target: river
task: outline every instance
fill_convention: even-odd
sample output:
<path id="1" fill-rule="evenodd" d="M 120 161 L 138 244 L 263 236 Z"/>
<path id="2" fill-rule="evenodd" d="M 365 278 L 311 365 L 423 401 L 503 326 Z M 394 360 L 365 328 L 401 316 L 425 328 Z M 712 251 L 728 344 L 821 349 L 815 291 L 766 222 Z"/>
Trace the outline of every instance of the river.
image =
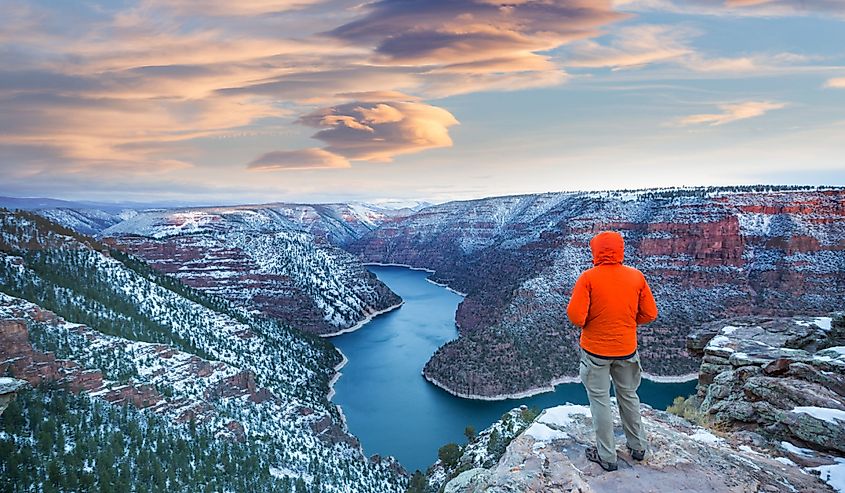
<path id="1" fill-rule="evenodd" d="M 470 423 L 480 432 L 508 410 L 523 404 L 533 407 L 544 408 L 568 402 L 579 404 L 587 404 L 586 394 L 581 383 L 560 384 L 551 392 L 520 399 L 497 401 L 469 400 L 455 397 L 431 384 L 421 376 L 422 368 L 438 347 L 457 337 L 454 315 L 462 296 L 427 281 L 428 272 L 393 266 L 367 266 L 378 277 L 405 301 L 400 308 L 378 316 L 357 331 L 333 337 L 332 342 L 349 358 L 336 384 L 333 402 L 340 405 L 346 417 L 349 430 L 360 439 L 366 454 L 394 455 L 408 471 L 424 470 L 436 460 L 438 448 L 448 442 L 465 443 L 464 430 Z M 639 392 L 642 401 L 656 408 L 665 409 L 675 396 L 692 394 L 696 382 L 674 383 L 659 383 L 643 380 Z"/>

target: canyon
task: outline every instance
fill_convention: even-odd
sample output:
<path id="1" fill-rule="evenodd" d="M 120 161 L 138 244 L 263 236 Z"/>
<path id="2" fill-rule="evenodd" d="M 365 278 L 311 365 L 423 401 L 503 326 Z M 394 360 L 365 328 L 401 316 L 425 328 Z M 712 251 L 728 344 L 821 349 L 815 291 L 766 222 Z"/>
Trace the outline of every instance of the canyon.
<path id="1" fill-rule="evenodd" d="M 403 264 L 434 270 L 431 279 L 467 294 L 456 314 L 461 336 L 438 350 L 425 367 L 425 377 L 450 391 L 464 395 L 487 396 L 516 393 L 547 386 L 557 378 L 577 375 L 577 331 L 564 315 L 569 293 L 580 272 L 592 266 L 588 240 L 601 230 L 620 230 L 626 241 L 625 262 L 643 271 L 658 302 L 659 320 L 639 330 L 639 342 L 645 371 L 653 375 L 674 376 L 694 374 L 698 361 L 687 353 L 685 339 L 692 329 L 704 323 L 729 316 L 760 315 L 822 314 L 835 310 L 845 293 L 845 192 L 840 189 L 706 189 L 646 190 L 627 192 L 555 193 L 494 198 L 440 204 L 388 222 L 345 247 L 364 261 Z"/>

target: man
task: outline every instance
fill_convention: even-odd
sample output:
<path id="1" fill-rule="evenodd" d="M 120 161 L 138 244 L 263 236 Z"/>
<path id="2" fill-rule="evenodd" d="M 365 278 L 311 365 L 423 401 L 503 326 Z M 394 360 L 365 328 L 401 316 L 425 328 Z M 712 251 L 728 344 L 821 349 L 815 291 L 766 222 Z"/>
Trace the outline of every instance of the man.
<path id="1" fill-rule="evenodd" d="M 606 231 L 598 234 L 590 242 L 594 267 L 582 273 L 574 287 L 567 311 L 570 321 L 581 329 L 580 344 L 581 348 L 580 377 L 587 391 L 597 446 L 586 448 L 587 458 L 609 471 L 617 470 L 617 458 L 610 405 L 610 382 L 612 378 L 628 449 L 635 460 L 643 460 L 647 447 L 647 440 L 641 424 L 638 392 L 642 370 L 637 349 L 637 325 L 650 323 L 657 318 L 657 307 L 644 275 L 637 269 L 623 265 L 624 241 L 618 232 Z"/>

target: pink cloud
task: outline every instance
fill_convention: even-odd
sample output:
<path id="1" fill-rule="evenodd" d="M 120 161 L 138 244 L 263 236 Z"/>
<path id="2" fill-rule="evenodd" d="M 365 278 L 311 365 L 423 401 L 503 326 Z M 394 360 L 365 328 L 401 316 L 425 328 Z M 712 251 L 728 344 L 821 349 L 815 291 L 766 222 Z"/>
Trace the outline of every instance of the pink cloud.
<path id="1" fill-rule="evenodd" d="M 745 101 L 747 102 L 719 104 L 718 107 L 721 111 L 720 113 L 700 114 L 691 115 L 678 119 L 676 123 L 682 126 L 703 124 L 713 126 L 717 126 L 745 119 L 758 117 L 763 115 L 770 111 L 784 108 L 787 104 L 783 103 L 764 101 Z"/>
<path id="2" fill-rule="evenodd" d="M 343 157 L 319 148 L 307 148 L 298 150 L 286 151 L 274 151 L 263 154 L 248 164 L 246 168 L 256 171 L 269 171 L 346 168 L 350 167 L 350 163 Z"/>
<path id="3" fill-rule="evenodd" d="M 830 78 L 825 82 L 824 87 L 831 88 L 841 88 L 845 89 L 845 77 L 839 77 L 835 78 Z"/>
<path id="4" fill-rule="evenodd" d="M 385 101 L 381 102 L 354 102 L 320 109 L 301 118 L 300 123 L 320 129 L 313 137 L 326 142 L 326 150 L 353 160 L 389 162 L 396 156 L 418 152 L 422 150 L 452 146 L 448 128 L 459 123 L 454 116 L 445 109 L 414 101 Z"/>

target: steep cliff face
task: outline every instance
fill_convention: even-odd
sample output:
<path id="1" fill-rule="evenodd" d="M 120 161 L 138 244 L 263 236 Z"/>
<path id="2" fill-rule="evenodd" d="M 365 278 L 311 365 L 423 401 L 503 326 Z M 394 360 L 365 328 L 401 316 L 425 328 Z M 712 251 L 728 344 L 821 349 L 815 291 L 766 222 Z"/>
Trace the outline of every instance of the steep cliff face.
<path id="1" fill-rule="evenodd" d="M 691 328 L 707 321 L 734 315 L 782 315 L 831 312 L 845 295 L 845 190 L 794 190 L 742 191 L 718 189 L 698 189 L 682 191 L 660 191 L 544 194 L 446 203 L 381 226 L 347 248 L 365 261 L 406 264 L 434 269 L 433 279 L 468 294 L 456 315 L 461 337 L 443 346 L 426 365 L 425 375 L 453 392 L 487 396 L 514 393 L 548 385 L 555 377 L 576 375 L 578 330 L 568 323 L 564 312 L 571 288 L 581 271 L 591 266 L 589 239 L 606 228 L 620 231 L 626 239 L 626 263 L 643 270 L 652 287 L 661 313 L 657 322 L 640 330 L 640 345 L 646 372 L 658 375 L 678 375 L 694 372 L 698 363 L 685 351 L 685 339 Z"/>
<path id="2" fill-rule="evenodd" d="M 280 204 L 273 207 L 243 207 L 144 212 L 102 232 L 105 242 L 143 259 L 155 268 L 176 277 L 186 284 L 221 297 L 249 310 L 255 310 L 316 334 L 325 335 L 350 329 L 372 314 L 396 305 L 402 301 L 353 257 L 330 242 L 342 243 L 360 235 L 388 217 L 387 213 L 349 206 L 288 206 Z"/>
<path id="3" fill-rule="evenodd" d="M 589 406 L 565 405 L 544 410 L 532 423 L 515 419 L 527 411 L 512 411 L 461 449 L 459 459 L 435 462 L 424 477 L 412 479 L 412 493 L 443 491 L 450 493 L 522 491 L 639 492 L 672 491 L 709 492 L 821 492 L 845 490 L 845 472 L 843 382 L 845 375 L 845 319 L 841 313 L 828 317 L 799 316 L 784 318 L 743 317 L 711 322 L 694 331 L 689 340 L 691 351 L 705 354 L 700 369 L 698 394 L 689 398 L 678 411 L 690 411 L 699 426 L 675 415 L 643 406 L 641 410 L 650 448 L 644 461 L 638 463 L 627 453 L 622 427 L 615 427 L 619 470 L 609 473 L 585 459 L 584 448 L 594 442 Z M 506 449 L 495 444 L 504 430 L 516 428 L 516 433 L 508 436 Z"/>

